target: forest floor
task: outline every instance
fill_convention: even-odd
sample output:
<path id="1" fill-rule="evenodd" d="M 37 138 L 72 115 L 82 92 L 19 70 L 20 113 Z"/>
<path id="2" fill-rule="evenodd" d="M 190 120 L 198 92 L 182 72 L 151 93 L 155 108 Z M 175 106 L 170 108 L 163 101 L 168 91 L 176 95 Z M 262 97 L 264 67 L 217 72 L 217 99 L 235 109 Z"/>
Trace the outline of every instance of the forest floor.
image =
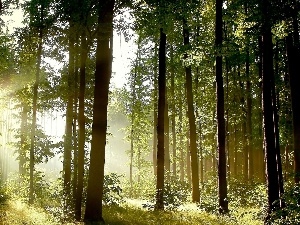
<path id="1" fill-rule="evenodd" d="M 103 211 L 103 216 L 107 225 L 251 225 L 261 225 L 263 224 L 262 220 L 254 217 L 258 214 L 258 209 L 250 208 L 252 209 L 239 209 L 239 211 L 231 212 L 230 216 L 223 216 L 198 210 L 194 205 L 189 204 L 176 211 L 167 211 L 159 212 L 145 209 L 141 206 L 140 201 L 135 201 L 131 200 L 120 206 L 104 206 Z M 0 225 L 56 225 L 60 224 L 77 225 L 84 223 L 66 223 L 58 222 L 54 216 L 46 212 L 43 209 L 27 205 L 20 200 L 12 199 L 5 204 L 1 205 L 0 210 Z"/>

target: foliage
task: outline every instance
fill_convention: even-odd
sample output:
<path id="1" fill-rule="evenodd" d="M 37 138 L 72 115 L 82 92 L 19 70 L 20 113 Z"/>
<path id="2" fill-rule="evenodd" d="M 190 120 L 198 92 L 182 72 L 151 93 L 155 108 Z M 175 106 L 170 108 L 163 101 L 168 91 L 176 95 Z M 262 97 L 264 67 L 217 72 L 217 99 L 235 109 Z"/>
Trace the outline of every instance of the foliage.
<path id="1" fill-rule="evenodd" d="M 299 208 L 300 202 L 300 186 L 299 184 L 287 183 L 284 195 L 281 197 L 284 199 L 285 203 L 285 207 L 277 211 L 274 211 L 271 216 L 271 220 L 273 224 L 288 225 L 300 224 L 300 206 Z"/>
<path id="2" fill-rule="evenodd" d="M 9 195 L 6 193 L 5 187 L 1 180 L 0 181 L 0 206 L 6 204 L 9 199 Z"/>
<path id="3" fill-rule="evenodd" d="M 175 176 L 169 174 L 169 177 L 168 177 L 164 187 L 164 205 L 167 210 L 175 210 L 187 202 L 189 195 L 190 197 L 190 192 L 191 192 L 189 184 L 187 182 L 178 180 L 178 178 L 174 177 Z M 150 202 L 143 204 L 144 207 L 149 209 L 153 209 L 154 207 L 155 197 L 155 193 L 150 196 Z"/>
<path id="4" fill-rule="evenodd" d="M 123 201 L 122 191 L 120 178 L 123 176 L 115 173 L 111 173 L 104 176 L 103 193 L 103 202 L 107 205 L 118 205 L 122 203 Z"/>

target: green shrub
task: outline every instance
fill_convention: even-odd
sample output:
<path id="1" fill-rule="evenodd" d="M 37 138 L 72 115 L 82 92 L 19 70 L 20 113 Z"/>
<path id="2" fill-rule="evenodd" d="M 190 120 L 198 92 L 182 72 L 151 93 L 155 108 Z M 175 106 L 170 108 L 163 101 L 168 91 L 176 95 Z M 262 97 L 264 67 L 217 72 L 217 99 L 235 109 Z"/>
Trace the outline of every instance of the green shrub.
<path id="1" fill-rule="evenodd" d="M 191 192 L 189 184 L 187 182 L 178 180 L 178 178 L 173 176 L 174 175 L 170 175 L 168 180 L 166 182 L 164 188 L 164 205 L 167 210 L 174 210 L 185 203 L 187 200 Z M 153 196 L 153 193 L 150 197 L 150 202 L 143 205 L 145 208 L 152 209 L 154 208 L 155 197 L 155 193 Z"/>
<path id="2" fill-rule="evenodd" d="M 285 203 L 285 207 L 272 213 L 270 221 L 274 224 L 283 225 L 296 225 L 300 224 L 300 187 L 299 183 L 298 185 L 291 183 L 286 183 L 284 195 L 282 197 Z"/>
<path id="3" fill-rule="evenodd" d="M 122 176 L 115 173 L 111 173 L 109 174 L 104 176 L 103 193 L 103 200 L 104 204 L 110 205 L 113 204 L 118 205 L 123 202 L 122 190 L 121 185 L 120 179 Z"/>

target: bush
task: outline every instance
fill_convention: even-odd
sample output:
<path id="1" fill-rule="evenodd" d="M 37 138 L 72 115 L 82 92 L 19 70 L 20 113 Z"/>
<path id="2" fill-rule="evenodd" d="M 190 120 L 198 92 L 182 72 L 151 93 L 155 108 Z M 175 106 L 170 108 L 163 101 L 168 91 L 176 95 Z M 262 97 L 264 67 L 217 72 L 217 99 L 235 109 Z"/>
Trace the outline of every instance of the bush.
<path id="1" fill-rule="evenodd" d="M 285 203 L 285 207 L 272 213 L 270 221 L 272 221 L 273 224 L 292 225 L 300 224 L 300 206 L 299 208 L 300 202 L 300 187 L 299 183 L 298 185 L 291 183 L 287 183 L 285 187 L 285 192 L 283 196 L 282 197 Z"/>
<path id="2" fill-rule="evenodd" d="M 174 210 L 178 208 L 178 207 L 186 202 L 191 192 L 189 184 L 187 182 L 178 180 L 177 178 L 170 174 L 169 179 L 165 184 L 164 188 L 164 205 L 166 209 L 170 210 Z M 150 197 L 150 202 L 146 204 L 143 204 L 143 207 L 150 209 L 153 209 L 155 204 L 155 194 L 148 197 Z"/>
<path id="3" fill-rule="evenodd" d="M 104 176 L 103 195 L 103 200 L 104 204 L 110 205 L 115 204 L 113 205 L 118 205 L 123 202 L 122 191 L 120 179 L 122 176 L 115 173 L 111 173 L 109 174 Z"/>
<path id="4" fill-rule="evenodd" d="M 5 189 L 5 188 L 1 181 L 0 182 L 0 206 L 6 204 L 9 198 L 9 197 L 6 192 Z"/>

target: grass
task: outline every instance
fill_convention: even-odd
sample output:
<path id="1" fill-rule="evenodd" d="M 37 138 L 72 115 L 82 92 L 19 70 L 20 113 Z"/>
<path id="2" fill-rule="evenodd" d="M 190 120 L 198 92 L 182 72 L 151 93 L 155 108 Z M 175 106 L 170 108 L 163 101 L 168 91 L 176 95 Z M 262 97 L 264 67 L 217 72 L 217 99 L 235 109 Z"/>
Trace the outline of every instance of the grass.
<path id="1" fill-rule="evenodd" d="M 200 210 L 194 205 L 190 204 L 178 211 L 151 211 L 144 209 L 137 204 L 130 203 L 126 203 L 121 206 L 111 205 L 113 206 L 104 206 L 103 211 L 103 216 L 107 225 L 188 225 L 241 225 L 239 224 L 248 225 L 263 225 L 262 221 L 254 218 L 258 209 L 240 209 L 232 212 L 230 216 L 223 216 L 210 213 Z M 62 224 L 53 215 L 46 213 L 43 209 L 31 206 L 17 199 L 12 199 L 0 207 L 0 225 L 57 225 Z M 84 223 L 63 223 L 70 225 L 78 225 Z"/>

